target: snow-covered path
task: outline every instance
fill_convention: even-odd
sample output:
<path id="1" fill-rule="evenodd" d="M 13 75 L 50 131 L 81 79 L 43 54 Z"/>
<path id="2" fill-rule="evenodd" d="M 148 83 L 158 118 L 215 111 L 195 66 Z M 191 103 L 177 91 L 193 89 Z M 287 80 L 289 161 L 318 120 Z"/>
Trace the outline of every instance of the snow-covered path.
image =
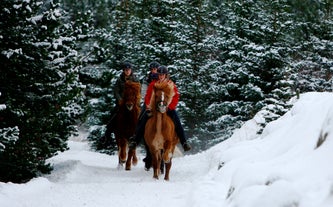
<path id="1" fill-rule="evenodd" d="M 268 124 L 261 135 L 255 134 L 263 116 L 259 113 L 240 128 L 236 130 L 231 138 L 202 153 L 175 157 L 170 174 L 170 181 L 164 181 L 162 176 L 159 180 L 152 179 L 152 171 L 145 171 L 142 160 L 143 156 L 139 153 L 139 163 L 131 171 L 119 170 L 117 166 L 118 156 L 111 156 L 91 151 L 84 133 L 80 137 L 72 139 L 68 142 L 70 149 L 54 157 L 49 161 L 54 165 L 54 171 L 49 175 L 36 178 L 25 184 L 0 183 L 0 207 L 130 207 L 156 206 L 161 207 L 309 207 L 333 207 L 333 167 L 332 163 L 333 151 L 333 93 L 312 93 L 302 94 L 300 100 L 294 100 L 294 105 L 291 110 L 279 119 Z"/>
<path id="2" fill-rule="evenodd" d="M 27 184 L 19 185 L 11 183 L 4 193 L 8 196 L 5 203 L 0 202 L 2 207 L 20 207 L 25 206 L 29 207 L 48 206 L 62 207 L 69 206 L 133 206 L 133 202 L 138 206 L 166 206 L 170 205 L 181 206 L 188 206 L 190 201 L 191 192 L 194 182 L 209 171 L 208 164 L 206 169 L 203 164 L 206 160 L 195 159 L 195 156 L 175 157 L 173 163 L 170 174 L 170 181 L 163 181 L 163 174 L 158 181 L 152 178 L 152 170 L 148 171 L 144 171 L 144 166 L 142 161 L 143 155 L 139 153 L 139 161 L 137 166 L 132 167 L 132 171 L 127 171 L 117 168 L 118 156 L 111 156 L 91 151 L 87 141 L 74 140 L 69 142 L 70 150 L 60 154 L 49 161 L 54 164 L 54 171 L 49 175 L 44 178 L 37 178 Z"/>

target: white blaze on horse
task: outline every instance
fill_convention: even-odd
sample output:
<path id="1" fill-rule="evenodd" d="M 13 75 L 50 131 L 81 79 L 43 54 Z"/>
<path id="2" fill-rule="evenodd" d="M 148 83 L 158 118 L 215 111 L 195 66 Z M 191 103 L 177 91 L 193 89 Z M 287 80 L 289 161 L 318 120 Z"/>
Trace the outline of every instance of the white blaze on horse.
<path id="1" fill-rule="evenodd" d="M 145 135 L 144 135 L 147 146 L 148 145 L 152 158 L 152 163 L 154 171 L 153 177 L 157 179 L 159 178 L 160 170 L 160 166 L 163 160 L 165 165 L 165 174 L 164 179 L 169 181 L 169 173 L 171 168 L 172 162 L 172 158 L 177 144 L 179 140 L 175 131 L 174 121 L 166 114 L 168 106 L 171 102 L 174 95 L 174 87 L 173 82 L 165 82 L 156 82 L 154 87 L 150 102 L 150 105 L 152 113 L 152 117 L 147 121 L 145 129 Z"/>

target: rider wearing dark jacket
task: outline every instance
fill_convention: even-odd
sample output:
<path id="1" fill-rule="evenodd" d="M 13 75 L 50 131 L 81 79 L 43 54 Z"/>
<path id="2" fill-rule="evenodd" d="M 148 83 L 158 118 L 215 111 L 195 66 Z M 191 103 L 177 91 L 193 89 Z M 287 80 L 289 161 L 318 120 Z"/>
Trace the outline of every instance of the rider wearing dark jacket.
<path id="1" fill-rule="evenodd" d="M 126 62 L 125 62 L 123 67 L 123 71 L 120 75 L 120 76 L 117 80 L 114 86 L 114 94 L 116 101 L 116 105 L 118 105 L 122 98 L 125 84 L 126 81 L 130 81 L 139 82 L 137 78 L 133 73 L 132 70 L 132 66 L 130 63 Z"/>
<path id="2" fill-rule="evenodd" d="M 125 83 L 127 81 L 139 82 L 139 81 L 135 75 L 132 70 L 132 66 L 129 62 L 125 62 L 122 67 L 123 71 L 120 75 L 115 84 L 113 89 L 114 91 L 114 96 L 116 100 L 116 104 L 112 112 L 111 111 L 111 116 L 110 120 L 107 125 L 106 129 L 105 136 L 106 139 L 110 139 L 112 133 L 114 129 L 112 128 L 113 124 L 113 120 L 117 113 L 119 109 L 119 103 L 121 102 L 123 95 Z"/>

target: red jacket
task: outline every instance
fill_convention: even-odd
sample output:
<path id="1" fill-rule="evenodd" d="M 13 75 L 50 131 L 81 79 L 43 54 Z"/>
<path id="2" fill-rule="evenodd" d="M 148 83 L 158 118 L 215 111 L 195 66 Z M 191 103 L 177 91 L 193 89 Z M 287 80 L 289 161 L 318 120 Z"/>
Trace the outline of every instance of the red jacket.
<path id="1" fill-rule="evenodd" d="M 169 110 L 175 110 L 179 100 L 180 95 L 176 86 L 171 80 L 167 80 L 168 82 L 168 84 L 172 84 L 174 89 L 174 97 L 173 95 L 172 100 L 168 107 Z M 145 97 L 145 104 L 149 109 L 149 106 L 154 85 L 158 80 L 154 80 L 149 84 Z"/>

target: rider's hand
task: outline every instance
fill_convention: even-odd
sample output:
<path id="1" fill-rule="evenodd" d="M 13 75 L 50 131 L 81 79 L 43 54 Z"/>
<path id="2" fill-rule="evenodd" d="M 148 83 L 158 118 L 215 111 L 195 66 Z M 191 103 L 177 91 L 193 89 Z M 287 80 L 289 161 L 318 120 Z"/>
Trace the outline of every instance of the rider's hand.
<path id="1" fill-rule="evenodd" d="M 150 109 L 146 109 L 146 113 L 148 117 L 151 117 L 153 115 L 151 109 L 149 108 Z"/>

